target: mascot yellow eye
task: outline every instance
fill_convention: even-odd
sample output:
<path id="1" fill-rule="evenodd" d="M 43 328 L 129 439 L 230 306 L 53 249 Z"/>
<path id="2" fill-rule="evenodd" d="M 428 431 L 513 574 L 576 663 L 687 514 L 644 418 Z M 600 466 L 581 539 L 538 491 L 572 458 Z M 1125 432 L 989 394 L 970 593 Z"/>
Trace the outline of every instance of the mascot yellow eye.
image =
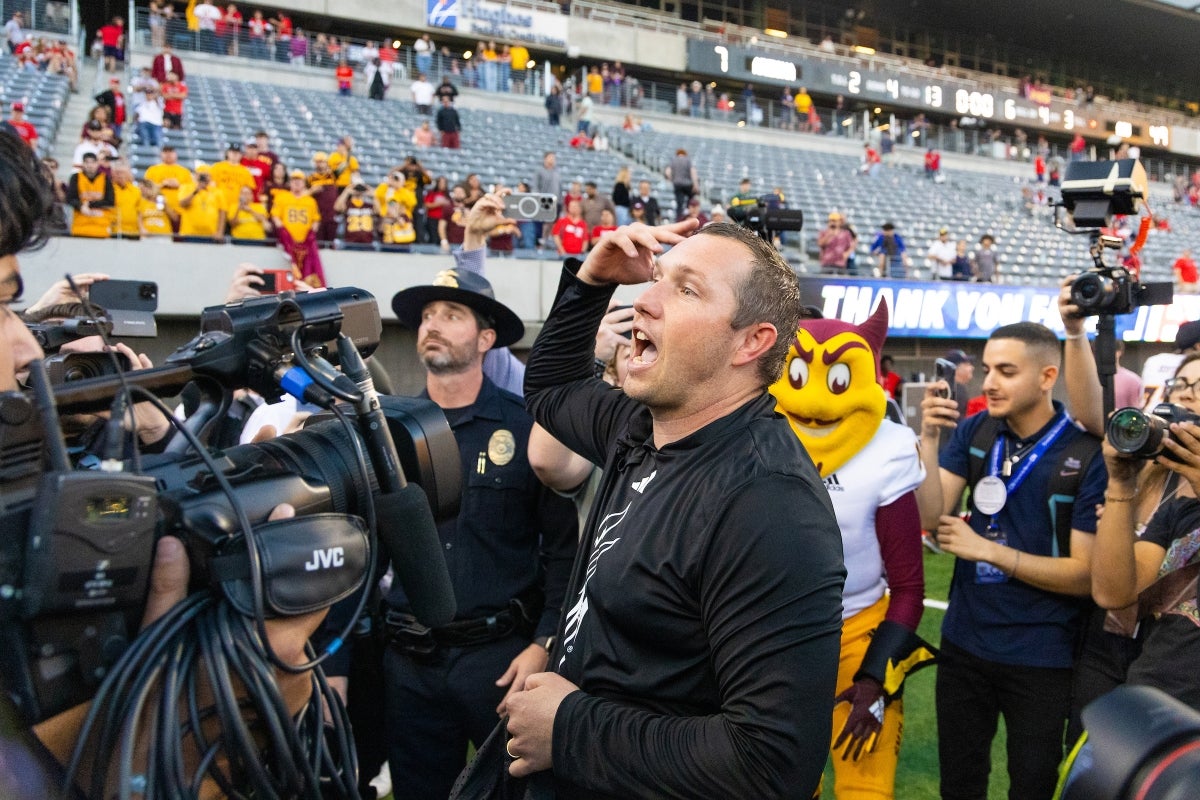
<path id="1" fill-rule="evenodd" d="M 827 377 L 827 383 L 830 391 L 835 395 L 839 395 L 845 392 L 849 387 L 851 378 L 851 374 L 849 366 L 843 363 L 836 363 L 829 369 Z"/>
<path id="2" fill-rule="evenodd" d="M 790 361 L 788 369 L 789 380 L 794 389 L 801 389 L 808 382 L 809 372 L 808 364 L 801 357 L 793 357 Z"/>

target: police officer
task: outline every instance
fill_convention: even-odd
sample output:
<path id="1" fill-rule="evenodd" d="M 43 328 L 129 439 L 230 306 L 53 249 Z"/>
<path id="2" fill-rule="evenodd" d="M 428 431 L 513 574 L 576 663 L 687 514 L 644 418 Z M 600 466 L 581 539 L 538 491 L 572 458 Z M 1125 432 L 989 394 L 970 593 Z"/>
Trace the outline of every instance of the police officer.
<path id="1" fill-rule="evenodd" d="M 524 326 L 512 310 L 496 301 L 489 281 L 477 274 L 458 269 L 440 272 L 433 285 L 408 288 L 393 297 L 393 308 L 400 323 L 417 332 L 417 353 L 427 372 L 425 396 L 441 406 L 459 443 L 463 481 L 459 516 L 439 524 L 440 538 L 457 599 L 457 618 L 445 627 L 428 630 L 411 616 L 401 587 L 394 586 L 387 598 L 387 624 L 390 646 L 384 656 L 389 763 L 397 799 L 446 797 L 465 763 L 468 739 L 478 747 L 495 726 L 510 693 L 523 690 L 526 676 L 545 670 L 577 542 L 577 524 L 573 504 L 542 486 L 530 468 L 526 452 L 532 422 L 520 398 L 497 387 L 483 374 L 483 357 L 490 349 L 508 346 L 523 337 Z"/>

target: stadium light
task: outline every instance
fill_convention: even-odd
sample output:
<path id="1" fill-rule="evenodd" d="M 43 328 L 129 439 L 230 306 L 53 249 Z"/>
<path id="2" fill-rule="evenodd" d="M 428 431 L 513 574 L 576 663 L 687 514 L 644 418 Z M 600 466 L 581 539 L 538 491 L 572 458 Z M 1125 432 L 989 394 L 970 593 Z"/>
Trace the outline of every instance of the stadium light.
<path id="1" fill-rule="evenodd" d="M 473 55 L 472 51 L 468 50 L 463 52 L 463 56 L 464 60 L 469 60 Z"/>
<path id="2" fill-rule="evenodd" d="M 401 48 L 402 44 L 401 40 L 395 39 L 397 40 L 393 40 L 392 45 L 393 49 L 397 49 L 397 50 Z"/>
<path id="3" fill-rule="evenodd" d="M 782 30 L 773 28 L 768 28 L 764 29 L 764 34 L 777 38 L 784 39 L 788 38 L 788 33 Z"/>
<path id="4" fill-rule="evenodd" d="M 856 45 L 853 49 L 855 53 L 863 55 L 872 56 L 876 54 L 875 49 L 870 47 L 860 45 Z"/>
<path id="5" fill-rule="evenodd" d="M 532 60 L 529 60 L 526 65 L 526 69 L 532 69 L 536 67 L 536 61 Z"/>

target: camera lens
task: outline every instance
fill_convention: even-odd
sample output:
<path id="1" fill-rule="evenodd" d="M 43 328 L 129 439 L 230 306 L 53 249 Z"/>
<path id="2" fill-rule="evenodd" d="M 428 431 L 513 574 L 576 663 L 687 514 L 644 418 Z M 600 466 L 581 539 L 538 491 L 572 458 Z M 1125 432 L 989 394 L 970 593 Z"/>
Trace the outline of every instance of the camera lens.
<path id="1" fill-rule="evenodd" d="M 1110 419 L 1107 430 L 1107 438 L 1116 450 L 1125 454 L 1145 458 L 1155 455 L 1161 450 L 1163 434 L 1166 427 L 1166 422 L 1156 416 L 1147 415 L 1132 406 L 1116 410 Z"/>
<path id="2" fill-rule="evenodd" d="M 1078 277 L 1073 283 L 1071 289 L 1071 299 L 1074 304 L 1083 308 L 1093 308 L 1100 304 L 1105 293 L 1104 281 L 1100 276 L 1093 274 L 1085 274 Z"/>

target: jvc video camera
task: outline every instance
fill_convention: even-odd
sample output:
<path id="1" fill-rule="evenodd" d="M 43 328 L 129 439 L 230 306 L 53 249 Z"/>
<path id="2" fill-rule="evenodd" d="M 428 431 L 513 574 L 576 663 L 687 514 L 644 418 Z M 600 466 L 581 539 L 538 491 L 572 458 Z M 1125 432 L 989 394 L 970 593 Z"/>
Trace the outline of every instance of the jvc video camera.
<path id="1" fill-rule="evenodd" d="M 247 543 L 238 524 L 239 507 L 256 531 L 280 502 L 295 506 L 298 523 L 318 519 L 332 538 L 318 546 L 296 546 L 287 533 L 258 547 L 271 547 L 262 563 L 296 580 L 279 581 L 269 606 L 301 609 L 320 600 L 347 596 L 365 581 L 366 538 L 361 521 L 367 503 L 378 498 L 380 471 L 362 457 L 364 430 L 329 419 L 265 443 L 235 447 L 202 459 L 177 436 L 166 454 L 140 471 L 72 471 L 55 410 L 76 414 L 111 408 L 123 389 L 115 377 L 81 379 L 54 389 L 39 378 L 33 392 L 0 392 L 0 659 L 0 681 L 27 721 L 38 722 L 90 698 L 135 634 L 143 611 L 156 540 L 169 533 L 182 539 L 191 561 L 193 590 L 219 585 L 236 607 L 239 599 L 227 587 L 247 582 Z M 203 310 L 200 333 L 157 368 L 129 373 L 124 381 L 162 397 L 174 397 L 189 381 L 198 385 L 205 400 L 185 424 L 203 442 L 239 387 L 276 400 L 300 361 L 323 367 L 352 389 L 356 383 L 329 366 L 339 358 L 331 339 L 365 357 L 377 347 L 382 328 L 375 299 L 364 290 L 345 288 L 307 294 L 284 293 Z M 376 397 L 402 475 L 421 488 L 436 516 L 455 513 L 460 482 L 458 448 L 441 410 L 427 400 Z"/>

